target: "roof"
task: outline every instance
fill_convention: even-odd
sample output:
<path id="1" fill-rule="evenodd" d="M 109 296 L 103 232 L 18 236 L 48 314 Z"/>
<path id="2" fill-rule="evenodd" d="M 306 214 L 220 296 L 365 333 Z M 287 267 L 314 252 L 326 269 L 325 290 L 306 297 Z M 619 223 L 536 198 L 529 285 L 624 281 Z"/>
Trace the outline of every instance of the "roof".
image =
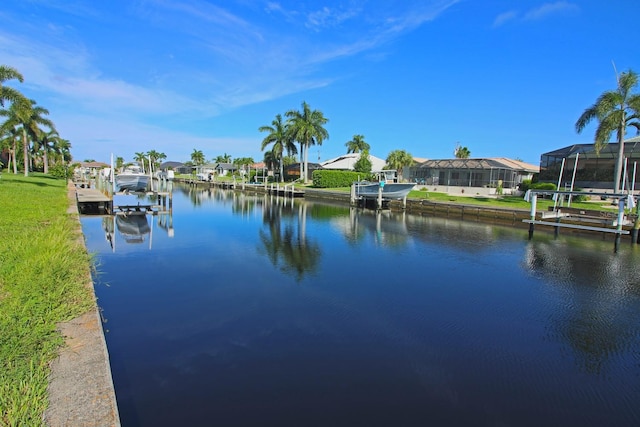
<path id="1" fill-rule="evenodd" d="M 574 158 L 577 156 L 583 158 L 590 158 L 613 159 L 617 158 L 618 150 L 618 142 L 610 142 L 602 148 L 599 153 L 596 153 L 594 143 L 582 144 L 575 144 L 542 154 L 542 156 L 561 158 Z M 640 153 L 640 136 L 637 136 L 624 140 L 626 157 L 630 157 L 631 154 Z M 638 155 L 633 156 L 638 158 Z"/>
<path id="2" fill-rule="evenodd" d="M 350 153 L 326 161 L 321 163 L 321 166 L 326 169 L 353 170 L 354 168 L 353 166 L 360 157 L 361 153 Z M 369 158 L 372 164 L 372 170 L 376 171 L 384 169 L 386 161 L 374 156 L 370 154 Z"/>
<path id="3" fill-rule="evenodd" d="M 159 168 L 162 169 L 176 168 L 184 166 L 184 163 L 180 162 L 172 161 L 168 161 L 162 163 Z"/>
<path id="4" fill-rule="evenodd" d="M 460 159 L 457 158 L 451 159 L 429 160 L 420 164 L 418 167 L 423 168 L 456 169 L 482 169 L 486 170 L 491 169 L 508 169 L 526 172 L 537 173 L 539 172 L 539 166 L 534 165 L 519 161 L 506 158 L 476 158 Z"/>
<path id="5" fill-rule="evenodd" d="M 94 162 L 79 162 L 80 166 L 80 167 L 87 168 L 106 168 L 110 166 L 106 163 L 93 161 Z"/>

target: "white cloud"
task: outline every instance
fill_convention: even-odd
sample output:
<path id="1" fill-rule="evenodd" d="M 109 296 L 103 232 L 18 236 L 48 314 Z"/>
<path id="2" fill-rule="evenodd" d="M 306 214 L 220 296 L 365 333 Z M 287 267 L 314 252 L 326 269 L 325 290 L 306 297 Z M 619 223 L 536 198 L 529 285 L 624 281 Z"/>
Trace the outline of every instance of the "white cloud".
<path id="1" fill-rule="evenodd" d="M 560 1 L 553 3 L 546 3 L 539 7 L 531 10 L 527 12 L 524 16 L 523 20 L 537 20 L 545 18 L 550 15 L 554 15 L 560 13 L 571 12 L 579 10 L 579 8 L 577 5 L 564 1 Z"/>
<path id="2" fill-rule="evenodd" d="M 519 14 L 515 11 L 507 11 L 509 12 L 502 13 L 495 18 L 493 25 L 494 28 L 501 26 L 510 21 L 517 19 L 518 15 Z"/>

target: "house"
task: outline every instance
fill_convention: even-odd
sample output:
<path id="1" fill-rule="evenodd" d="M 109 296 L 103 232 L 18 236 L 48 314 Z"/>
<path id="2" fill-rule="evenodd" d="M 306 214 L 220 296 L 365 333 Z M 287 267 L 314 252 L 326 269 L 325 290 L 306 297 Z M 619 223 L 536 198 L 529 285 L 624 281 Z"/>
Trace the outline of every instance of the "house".
<path id="1" fill-rule="evenodd" d="M 359 160 L 361 153 L 349 153 L 320 163 L 323 169 L 352 170 L 354 169 L 354 164 Z M 386 161 L 372 155 L 369 155 L 369 158 L 372 164 L 372 171 L 379 171 L 384 169 Z"/>
<path id="2" fill-rule="evenodd" d="M 286 181 L 290 181 L 300 179 L 300 163 L 294 163 L 284 167 L 283 171 L 284 177 Z M 318 163 L 307 163 L 308 169 L 308 179 L 312 179 L 312 175 L 315 170 L 320 170 L 324 168 Z"/>
<path id="3" fill-rule="evenodd" d="M 213 171 L 219 176 L 226 176 L 230 174 L 233 174 L 237 169 L 237 168 L 234 164 L 230 163 L 217 163 L 213 165 L 212 166 L 212 171 Z"/>
<path id="4" fill-rule="evenodd" d="M 613 188 L 614 175 L 619 146 L 618 142 L 610 142 L 597 153 L 594 144 L 575 144 L 542 154 L 540 158 L 540 171 L 539 180 L 543 182 L 550 182 L 557 183 L 559 179 L 564 185 L 570 185 L 575 173 L 574 187 L 582 188 L 609 189 Z M 626 182 L 634 182 L 633 174 L 636 163 L 640 161 L 640 136 L 624 140 L 624 155 L 627 165 L 627 175 Z M 561 169 L 563 173 L 560 178 Z"/>
<path id="5" fill-rule="evenodd" d="M 532 179 L 534 174 L 539 172 L 539 167 L 523 162 L 506 158 L 490 158 L 460 159 L 453 159 L 428 160 L 416 166 L 407 168 L 409 173 L 406 177 L 410 180 L 427 186 L 430 191 L 487 195 L 502 191 L 508 194 L 514 193 L 523 180 Z"/>
<path id="6" fill-rule="evenodd" d="M 86 178 L 89 177 L 96 177 L 100 171 L 105 168 L 109 168 L 110 167 L 107 163 L 97 162 L 78 162 L 75 170 L 75 174 Z"/>

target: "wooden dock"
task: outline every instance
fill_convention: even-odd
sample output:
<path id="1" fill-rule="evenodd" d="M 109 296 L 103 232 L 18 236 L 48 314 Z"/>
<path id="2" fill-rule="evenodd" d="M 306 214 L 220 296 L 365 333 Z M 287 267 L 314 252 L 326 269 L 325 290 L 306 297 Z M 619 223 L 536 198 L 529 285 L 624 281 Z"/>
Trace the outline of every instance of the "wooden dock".
<path id="1" fill-rule="evenodd" d="M 76 196 L 79 212 L 82 214 L 111 214 L 113 210 L 113 202 L 111 197 L 94 188 L 82 187 L 76 187 Z"/>

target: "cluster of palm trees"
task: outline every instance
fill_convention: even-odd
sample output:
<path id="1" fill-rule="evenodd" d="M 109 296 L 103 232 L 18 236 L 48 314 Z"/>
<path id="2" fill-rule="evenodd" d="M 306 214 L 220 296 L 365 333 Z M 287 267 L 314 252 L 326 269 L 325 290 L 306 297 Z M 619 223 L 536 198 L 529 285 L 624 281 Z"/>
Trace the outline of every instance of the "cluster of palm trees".
<path id="1" fill-rule="evenodd" d="M 29 99 L 16 89 L 5 85 L 5 82 L 12 80 L 24 81 L 22 74 L 15 68 L 5 65 L 0 65 L 0 116 L 5 118 L 0 124 L 0 151 L 8 155 L 8 163 L 7 167 L 17 174 L 19 165 L 23 168 L 25 177 L 29 175 L 29 169 L 40 168 L 48 174 L 50 165 L 55 164 L 64 165 L 71 161 L 70 144 L 68 140 L 61 138 L 57 131 L 53 122 L 47 118 L 49 111 L 44 107 L 37 105 L 36 101 Z"/>
<path id="2" fill-rule="evenodd" d="M 270 126 L 259 126 L 259 131 L 268 133 L 262 142 L 261 147 L 263 151 L 271 144 L 270 156 L 265 156 L 267 160 L 276 165 L 280 173 L 280 180 L 284 179 L 283 169 L 285 157 L 300 154 L 300 177 L 306 184 L 308 180 L 308 150 L 311 145 L 322 145 L 323 141 L 329 138 L 328 132 L 324 127 L 328 120 L 321 111 L 311 109 L 307 103 L 303 101 L 301 110 L 290 110 L 285 113 L 286 120 L 278 113 Z M 297 148 L 296 143 L 299 144 L 300 149 Z"/>

